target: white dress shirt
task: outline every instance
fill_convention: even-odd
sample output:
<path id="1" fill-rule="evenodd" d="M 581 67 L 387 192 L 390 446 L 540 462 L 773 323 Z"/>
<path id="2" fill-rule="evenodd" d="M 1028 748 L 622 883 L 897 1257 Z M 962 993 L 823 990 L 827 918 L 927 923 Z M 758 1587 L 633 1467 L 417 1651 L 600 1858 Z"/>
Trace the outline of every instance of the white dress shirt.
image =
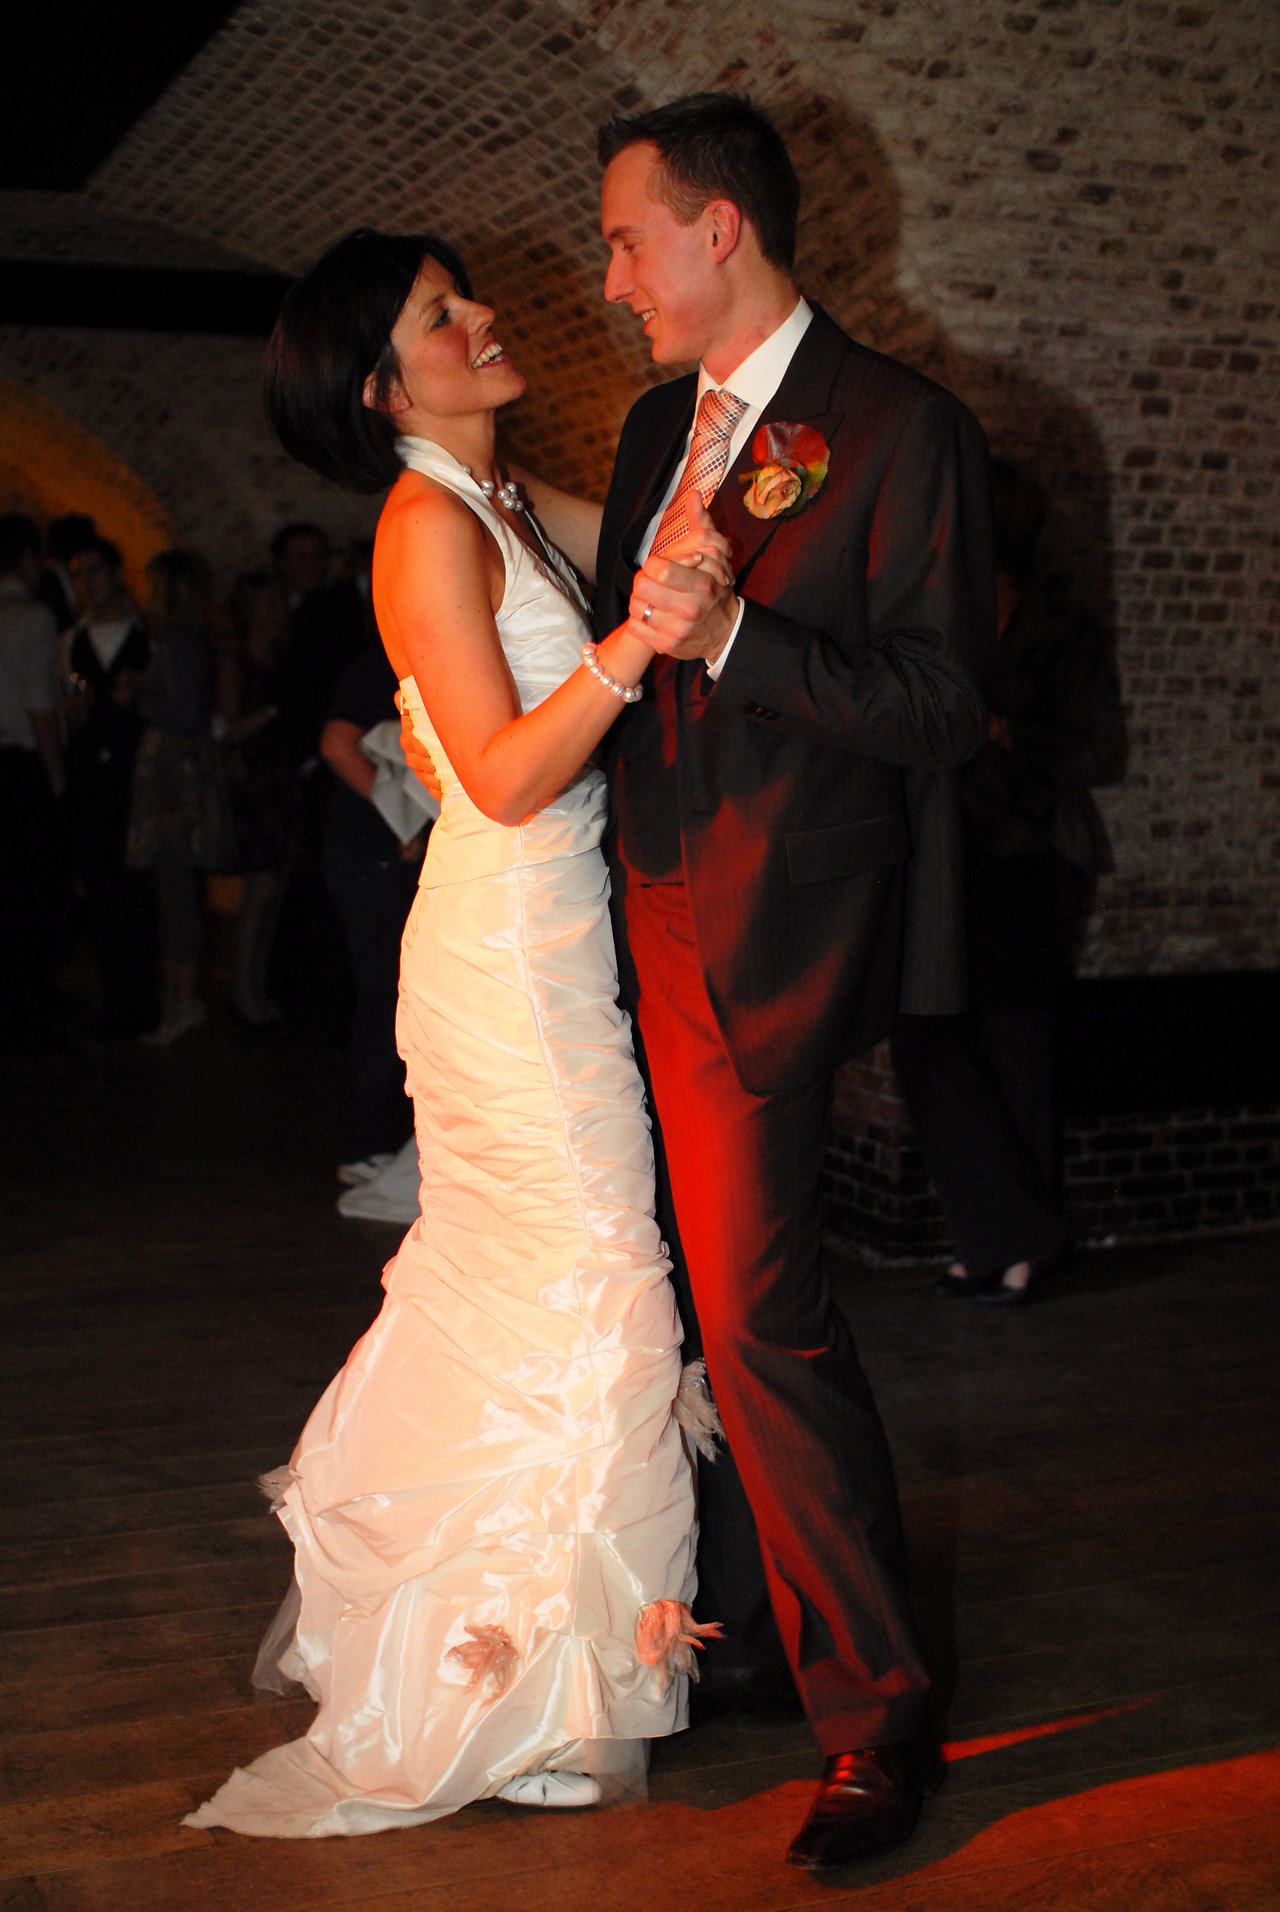
<path id="1" fill-rule="evenodd" d="M 725 470 L 727 476 L 777 390 L 812 319 L 812 309 L 801 297 L 787 319 L 722 381 L 713 380 L 704 367 L 700 367 L 694 413 L 682 455 L 640 545 L 638 560 L 643 565 L 662 517 L 676 491 L 691 449 L 694 427 L 703 394 L 710 389 L 725 389 L 747 405 L 732 434 Z M 707 666 L 709 676 L 717 679 L 726 661 L 742 619 L 743 607 L 741 600 L 730 637 L 714 663 Z"/>
<path id="2" fill-rule="evenodd" d="M 134 616 L 130 615 L 123 618 L 100 620 L 85 619 L 77 629 L 83 629 L 94 652 L 104 672 L 109 672 L 135 622 Z"/>

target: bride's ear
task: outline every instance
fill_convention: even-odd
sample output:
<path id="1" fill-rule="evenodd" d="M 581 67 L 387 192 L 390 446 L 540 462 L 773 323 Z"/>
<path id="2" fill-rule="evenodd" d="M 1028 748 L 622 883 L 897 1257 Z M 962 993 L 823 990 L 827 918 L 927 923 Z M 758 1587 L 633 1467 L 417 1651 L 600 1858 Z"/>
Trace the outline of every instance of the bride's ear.
<path id="1" fill-rule="evenodd" d="M 393 379 L 385 398 L 380 400 L 377 391 L 377 375 L 375 371 L 368 375 L 362 387 L 362 402 L 365 407 L 389 415 L 395 415 L 408 409 L 410 401 L 398 379 Z"/>

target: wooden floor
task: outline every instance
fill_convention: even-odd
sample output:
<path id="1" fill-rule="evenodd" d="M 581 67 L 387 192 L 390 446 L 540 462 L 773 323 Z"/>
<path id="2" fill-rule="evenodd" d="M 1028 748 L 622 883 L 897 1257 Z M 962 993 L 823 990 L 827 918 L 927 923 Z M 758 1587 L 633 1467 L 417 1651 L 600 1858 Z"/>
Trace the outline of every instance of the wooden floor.
<path id="1" fill-rule="evenodd" d="M 838 1270 L 898 1459 L 922 1624 L 939 1687 L 952 1773 L 910 1847 L 873 1866 L 815 1882 L 780 1863 L 819 1764 L 804 1726 L 720 1720 L 656 1748 L 650 1805 L 559 1817 L 482 1804 L 430 1827 L 349 1840 L 285 1843 L 184 1830 L 178 1820 L 237 1763 L 303 1728 L 307 1706 L 250 1697 L 251 1657 L 288 1576 L 287 1548 L 254 1488 L 255 1475 L 284 1459 L 312 1401 L 373 1313 L 396 1231 L 340 1221 L 333 1209 L 335 1058 L 315 1042 L 241 1037 L 219 1017 L 167 1055 L 118 1044 L 5 1067 L 3 1441 L 0 1907 L 5 1912 L 182 1912 L 186 1908 L 313 1912 L 352 1906 L 506 1912 L 677 1912 L 712 1907 L 785 1909 L 853 1899 L 868 1912 L 1043 1908 L 1236 1912 L 1280 1907 L 1280 1576 L 1277 1572 L 1277 1237 L 1089 1254 L 1043 1307 L 1003 1314 L 934 1297 L 929 1271 Z"/>

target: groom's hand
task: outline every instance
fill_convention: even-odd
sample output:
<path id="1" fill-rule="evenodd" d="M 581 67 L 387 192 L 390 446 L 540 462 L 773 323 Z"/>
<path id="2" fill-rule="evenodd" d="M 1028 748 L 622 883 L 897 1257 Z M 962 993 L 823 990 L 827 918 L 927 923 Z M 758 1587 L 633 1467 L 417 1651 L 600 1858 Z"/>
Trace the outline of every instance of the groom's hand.
<path id="1" fill-rule="evenodd" d="M 715 662 L 731 635 L 739 613 L 739 601 L 733 589 L 732 555 L 727 540 L 717 532 L 700 500 L 694 500 L 690 509 L 691 532 L 664 557 L 647 559 L 634 580 L 630 611 L 652 649 L 677 657 Z"/>
<path id="2" fill-rule="evenodd" d="M 684 564 L 667 557 L 648 560 L 635 578 L 630 610 L 643 635 L 654 650 L 680 659 L 701 659 L 714 664 L 728 641 L 738 617 L 739 601 L 731 586 L 707 567 Z"/>

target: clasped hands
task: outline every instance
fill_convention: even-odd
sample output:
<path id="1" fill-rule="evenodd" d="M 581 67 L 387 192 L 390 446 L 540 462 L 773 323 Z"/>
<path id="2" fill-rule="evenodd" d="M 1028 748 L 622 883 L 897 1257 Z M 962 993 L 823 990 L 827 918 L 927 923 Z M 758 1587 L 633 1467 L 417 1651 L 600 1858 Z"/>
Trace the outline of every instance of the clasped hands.
<path id="1" fill-rule="evenodd" d="M 716 529 L 700 498 L 693 496 L 688 506 L 689 532 L 661 558 L 648 557 L 635 577 L 629 607 L 629 627 L 652 649 L 679 659 L 701 659 L 714 664 L 727 642 L 738 614 L 739 602 L 733 588 L 734 578 L 730 543 Z"/>
<path id="2" fill-rule="evenodd" d="M 732 632 L 738 614 L 730 543 L 716 530 L 701 499 L 694 497 L 688 507 L 690 530 L 664 557 L 648 559 L 635 576 L 626 626 L 650 650 L 714 664 Z M 439 802 L 442 788 L 432 759 L 414 733 L 411 718 L 403 709 L 397 692 L 397 707 L 401 709 L 401 741 L 408 767 Z"/>

